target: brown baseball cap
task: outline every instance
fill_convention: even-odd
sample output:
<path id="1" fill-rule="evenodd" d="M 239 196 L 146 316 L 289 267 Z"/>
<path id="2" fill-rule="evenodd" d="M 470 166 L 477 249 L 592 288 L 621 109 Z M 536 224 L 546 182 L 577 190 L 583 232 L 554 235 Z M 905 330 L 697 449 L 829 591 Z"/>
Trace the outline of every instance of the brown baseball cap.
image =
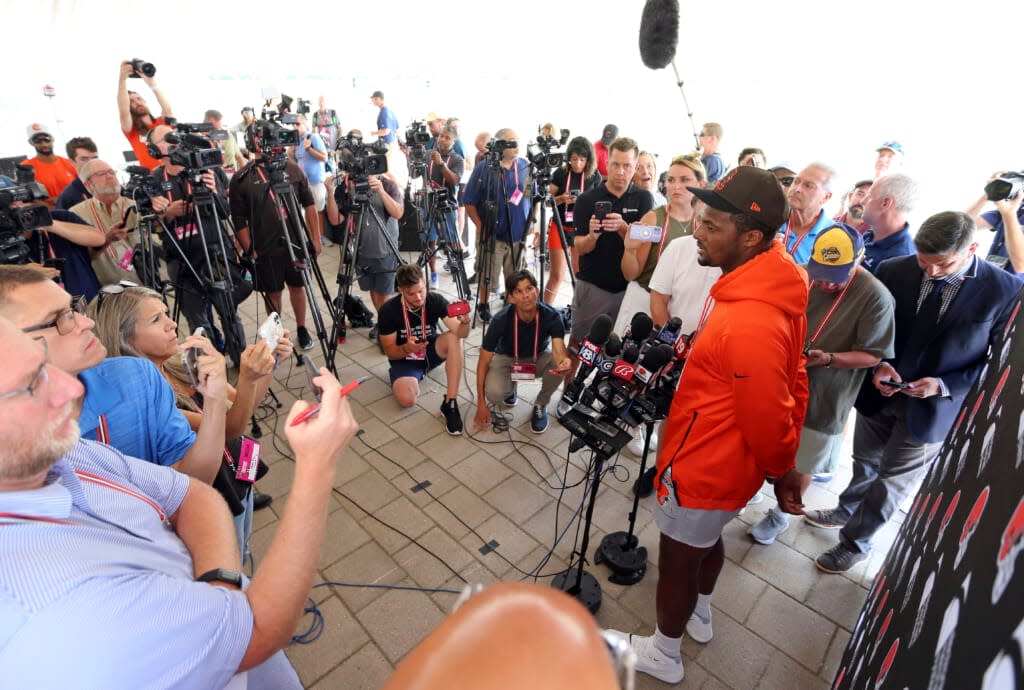
<path id="1" fill-rule="evenodd" d="M 731 170 L 710 189 L 695 187 L 687 187 L 691 192 L 710 207 L 732 213 L 742 213 L 752 217 L 770 228 L 779 228 L 786 221 L 788 214 L 788 202 L 782 188 L 774 174 L 766 170 L 749 166 L 739 166 Z"/>

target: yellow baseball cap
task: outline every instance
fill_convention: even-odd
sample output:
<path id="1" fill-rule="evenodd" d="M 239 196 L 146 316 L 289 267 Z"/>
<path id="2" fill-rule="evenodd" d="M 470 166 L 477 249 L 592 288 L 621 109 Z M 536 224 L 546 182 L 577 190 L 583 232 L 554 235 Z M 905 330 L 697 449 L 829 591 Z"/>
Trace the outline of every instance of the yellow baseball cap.
<path id="1" fill-rule="evenodd" d="M 844 283 L 849 279 L 856 264 L 864 253 L 864 243 L 861 234 L 850 226 L 843 224 L 835 224 L 819 233 L 814 242 L 812 253 L 806 268 L 810 280 L 834 283 Z"/>

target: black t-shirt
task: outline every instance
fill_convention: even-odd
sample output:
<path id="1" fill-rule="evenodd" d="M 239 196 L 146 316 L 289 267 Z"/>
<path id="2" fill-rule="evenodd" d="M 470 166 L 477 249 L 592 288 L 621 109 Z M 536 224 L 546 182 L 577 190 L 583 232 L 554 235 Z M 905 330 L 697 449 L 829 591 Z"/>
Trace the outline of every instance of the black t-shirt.
<path id="1" fill-rule="evenodd" d="M 443 168 L 432 160 L 432 155 L 433 151 L 428 152 L 425 171 L 425 176 L 431 184 L 432 188 L 446 187 L 453 196 L 458 183 L 454 185 L 450 184 L 445 180 L 442 172 Z M 445 161 L 445 166 L 461 179 L 464 171 L 464 159 L 460 156 L 452 149 L 446 154 L 441 154 L 442 161 Z"/>
<path id="2" fill-rule="evenodd" d="M 519 357 L 522 360 L 532 359 L 534 349 L 535 325 L 539 319 L 540 325 L 537 353 L 549 351 L 552 338 L 564 339 L 565 334 L 564 325 L 558 311 L 544 303 L 537 302 L 538 313 L 533 322 L 527 323 L 520 321 L 518 325 Z M 508 305 L 494 316 L 482 339 L 482 348 L 487 351 L 508 356 L 515 356 L 513 337 L 515 330 L 516 311 L 514 305 Z"/>
<path id="3" fill-rule="evenodd" d="M 232 177 L 230 184 L 230 205 L 232 218 L 236 229 L 249 228 L 252 247 L 258 255 L 269 255 L 274 256 L 287 255 L 287 248 L 283 240 L 284 230 L 275 205 L 268 193 L 268 183 L 260 176 L 260 172 L 255 163 L 250 163 Z M 298 212 L 302 215 L 305 208 L 315 204 L 307 178 L 301 168 L 289 160 L 284 171 L 286 178 L 291 184 L 298 202 Z"/>
<path id="4" fill-rule="evenodd" d="M 599 172 L 595 171 L 591 176 L 585 177 L 584 173 L 578 174 L 574 172 L 570 173 L 568 167 L 562 167 L 552 173 L 551 184 L 556 188 L 555 196 L 561 195 L 567 191 L 578 195 L 586 191 L 597 188 L 603 180 Z M 558 208 L 561 215 L 564 220 L 567 211 L 574 210 L 574 204 L 560 204 Z M 566 233 L 571 233 L 571 224 L 567 222 Z"/>
<path id="5" fill-rule="evenodd" d="M 177 240 L 191 263 L 196 265 L 205 263 L 203 245 L 199 236 L 199 230 L 194 221 L 194 213 L 192 209 L 188 209 L 186 214 L 165 222 L 168 229 L 174 233 Z M 203 229 L 210 247 L 219 246 L 220 228 L 216 224 L 217 217 L 228 220 L 230 211 L 227 199 L 228 178 L 220 168 L 214 170 L 215 180 L 218 192 L 213 196 L 217 215 L 207 206 L 201 207 Z M 170 195 L 170 201 L 186 198 L 190 190 L 195 190 L 184 174 L 167 175 L 162 165 L 153 170 L 154 177 L 162 182 L 169 182 L 172 187 L 164 196 Z M 179 254 L 172 243 L 163 238 L 165 257 L 170 261 L 180 260 Z M 224 236 L 224 245 L 228 258 L 233 259 L 235 255 L 233 244 Z"/>
<path id="6" fill-rule="evenodd" d="M 434 340 L 438 334 L 438 324 L 439 320 L 446 317 L 449 303 L 439 292 L 429 292 L 427 296 L 423 307 L 417 310 L 409 310 L 408 315 L 409 323 L 415 340 L 422 339 Z M 382 305 L 378 314 L 378 325 L 379 337 L 396 333 L 396 345 L 403 346 L 408 340 L 408 335 L 406 331 L 404 311 L 401 295 L 396 295 Z M 424 337 L 424 320 L 426 328 L 426 333 Z M 422 318 L 425 312 L 426 318 Z"/>
<path id="7" fill-rule="evenodd" d="M 53 232 L 47 232 L 47 239 L 55 257 L 64 261 L 61 271 L 64 289 L 73 296 L 84 295 L 91 301 L 99 291 L 100 284 L 92 267 L 88 248 L 74 243 Z M 40 246 L 41 232 L 32 232 L 26 243 L 31 250 L 30 261 L 45 261 L 50 258 L 45 246 Z M 53 209 L 50 214 L 55 220 L 87 225 L 81 218 L 67 210 Z"/>
<path id="8" fill-rule="evenodd" d="M 588 190 L 578 197 L 574 214 L 575 236 L 580 237 L 589 235 L 589 224 L 597 201 L 609 201 L 612 205 L 611 213 L 620 213 L 627 224 L 638 222 L 653 206 L 653 198 L 649 192 L 631 183 L 621 198 L 609 192 L 605 184 Z M 624 242 L 617 232 L 602 232 L 593 251 L 580 257 L 580 270 L 576 277 L 611 293 L 617 293 L 626 290 L 627 283 L 621 271 L 621 261 L 624 251 Z"/>

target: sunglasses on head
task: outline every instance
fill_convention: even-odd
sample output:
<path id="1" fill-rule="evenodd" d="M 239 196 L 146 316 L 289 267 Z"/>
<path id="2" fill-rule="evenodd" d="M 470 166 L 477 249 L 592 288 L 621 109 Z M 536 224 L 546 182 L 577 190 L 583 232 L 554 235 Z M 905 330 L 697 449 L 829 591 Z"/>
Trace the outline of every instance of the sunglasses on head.
<path id="1" fill-rule="evenodd" d="M 97 296 L 96 313 L 98 315 L 102 307 L 105 298 L 115 295 L 124 293 L 127 289 L 141 287 L 132 281 L 123 280 L 116 284 L 102 286 Z"/>

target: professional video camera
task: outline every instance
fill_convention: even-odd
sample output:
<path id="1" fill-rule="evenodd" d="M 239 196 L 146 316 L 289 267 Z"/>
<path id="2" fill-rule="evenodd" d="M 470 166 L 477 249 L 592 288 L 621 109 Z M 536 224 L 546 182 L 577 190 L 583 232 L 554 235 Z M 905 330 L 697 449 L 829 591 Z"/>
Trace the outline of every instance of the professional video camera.
<path id="1" fill-rule="evenodd" d="M 226 138 L 226 131 L 216 130 L 209 123 L 177 123 L 176 132 L 168 133 L 163 140 L 172 145 L 167 156 L 170 163 L 185 168 L 190 174 L 221 167 L 223 163 L 223 153 L 212 141 Z"/>
<path id="2" fill-rule="evenodd" d="M 154 175 L 147 168 L 140 166 L 129 166 L 125 169 L 130 175 L 128 182 L 121 188 L 121 195 L 134 201 L 136 206 L 136 212 L 141 216 L 153 214 L 152 197 L 161 196 L 172 189 L 172 183 Z"/>
<path id="3" fill-rule="evenodd" d="M 611 333 L 611 318 L 598 317 L 576 355 L 581 364 L 574 379 L 565 390 L 563 401 L 573 406 L 558 417 L 575 438 L 569 446 L 572 451 L 586 446 L 609 456 L 617 452 L 634 437 L 629 430 L 642 423 L 651 423 L 666 417 L 687 356 L 692 335 L 680 334 L 681 320 L 673 317 L 664 327 L 656 328 L 648 315 L 638 311 L 622 339 Z M 586 385 L 593 372 L 593 379 Z"/>
<path id="4" fill-rule="evenodd" d="M 485 155 L 488 161 L 494 164 L 499 163 L 503 156 L 505 150 L 518 148 L 518 141 L 514 140 L 501 140 L 491 139 L 486 145 Z"/>
<path id="5" fill-rule="evenodd" d="M 565 152 L 552 152 L 552 149 L 564 146 L 568 141 L 570 134 L 569 129 L 561 129 L 559 140 L 547 135 L 539 134 L 534 142 L 528 143 L 528 158 L 536 172 L 558 168 L 566 162 Z"/>
<path id="6" fill-rule="evenodd" d="M 362 137 L 351 132 L 347 135 L 339 139 L 336 146 L 338 166 L 340 170 L 349 174 L 355 183 L 357 192 L 363 191 L 369 175 L 378 175 L 386 173 L 388 169 L 387 153 L 388 149 L 386 142 L 378 140 L 368 144 L 363 142 Z"/>
<path id="7" fill-rule="evenodd" d="M 1018 172 L 1010 171 L 1003 174 L 991 181 L 984 187 L 984 191 L 988 200 L 994 202 L 1013 199 L 1022 192 L 1022 182 L 1024 182 L 1024 172 Z"/>
<path id="8" fill-rule="evenodd" d="M 17 184 L 0 190 L 0 264 L 19 264 L 27 262 L 31 253 L 24 236 L 25 232 L 52 225 L 52 220 L 48 208 L 38 204 L 26 206 L 12 207 L 16 202 L 31 202 L 48 198 L 45 189 L 35 181 L 34 169 L 29 166 L 17 165 L 15 175 Z"/>
<path id="9" fill-rule="evenodd" d="M 425 171 L 427 158 L 425 145 L 431 141 L 431 136 L 425 123 L 421 121 L 413 121 L 405 133 L 405 142 L 410 178 L 420 177 Z"/>

